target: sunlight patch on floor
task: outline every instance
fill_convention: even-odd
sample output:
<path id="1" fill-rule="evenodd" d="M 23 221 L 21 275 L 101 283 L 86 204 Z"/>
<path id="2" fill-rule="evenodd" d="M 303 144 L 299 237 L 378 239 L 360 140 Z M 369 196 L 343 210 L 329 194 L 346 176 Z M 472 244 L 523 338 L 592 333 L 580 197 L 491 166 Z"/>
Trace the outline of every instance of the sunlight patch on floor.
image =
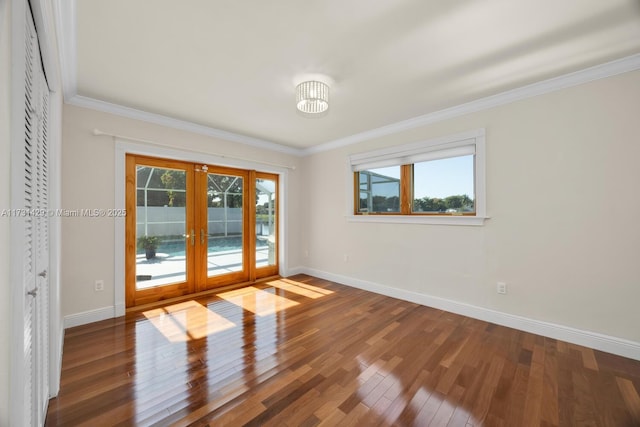
<path id="1" fill-rule="evenodd" d="M 266 283 L 266 284 L 283 290 L 314 299 L 316 299 L 332 293 L 334 291 L 330 291 L 300 282 L 288 279 L 279 279 L 277 280 L 270 281 Z"/>
<path id="2" fill-rule="evenodd" d="M 237 326 L 232 322 L 207 308 L 195 301 L 191 300 L 185 302 L 147 311 L 142 314 L 171 342 L 183 342 L 195 339 L 199 339 L 231 328 Z"/>
<path id="3" fill-rule="evenodd" d="M 284 297 L 250 286 L 218 294 L 219 297 L 259 316 L 265 316 L 273 314 L 277 312 L 293 306 L 299 305 L 299 303 Z"/>

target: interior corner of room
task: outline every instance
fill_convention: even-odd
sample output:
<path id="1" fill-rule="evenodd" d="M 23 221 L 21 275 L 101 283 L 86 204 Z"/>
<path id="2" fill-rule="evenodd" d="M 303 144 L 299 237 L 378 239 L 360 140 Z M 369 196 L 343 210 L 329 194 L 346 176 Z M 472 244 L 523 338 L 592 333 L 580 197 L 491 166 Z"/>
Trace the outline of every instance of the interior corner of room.
<path id="1" fill-rule="evenodd" d="M 337 20 L 345 46 L 326 64 L 336 74 L 308 90 L 328 91 L 321 115 L 296 110 L 295 76 L 265 66 L 265 77 L 247 72 L 239 58 L 225 55 L 230 45 L 215 45 L 237 68 L 228 84 L 217 74 L 210 88 L 190 86 L 182 67 L 164 89 L 149 70 L 201 46 L 194 27 L 194 45 L 184 51 L 172 44 L 162 56 L 145 52 L 144 36 L 131 42 L 132 62 L 142 68 L 113 87 L 101 86 L 100 73 L 111 85 L 129 65 L 108 63 L 104 58 L 115 58 L 138 13 L 149 7 L 135 2 L 129 14 L 99 2 L 9 0 L 0 2 L 0 140 L 0 182 L 0 283 L 0 338 L 0 425 L 44 425 L 48 401 L 59 392 L 65 330 L 123 316 L 129 308 L 233 291 L 239 284 L 252 286 L 261 280 L 302 274 L 384 296 L 640 361 L 639 198 L 640 159 L 640 13 L 631 1 L 617 0 L 610 7 L 591 5 L 564 24 L 508 44 L 488 27 L 480 40 L 496 46 L 481 58 L 440 51 L 429 41 L 430 52 L 451 67 L 432 68 L 420 58 L 412 82 L 396 93 L 365 69 L 381 60 L 387 68 L 402 67 L 402 54 L 415 38 L 434 39 L 439 27 L 450 44 L 458 40 L 448 29 L 479 13 L 475 5 L 421 6 L 441 26 L 398 14 L 408 23 L 401 39 L 390 38 L 399 28 L 380 25 L 402 9 L 385 0 L 351 23 L 370 39 L 358 48 L 342 17 Z M 470 197 L 450 205 L 464 190 L 418 194 L 418 164 L 426 177 L 452 158 L 464 158 Z M 211 118 L 203 111 L 189 117 L 170 107 L 191 95 L 194 103 L 211 102 L 217 116 Z M 94 18 L 102 12 L 115 45 L 90 48 L 87 42 L 106 43 L 105 37 L 77 17 Z M 122 20 L 123 34 L 115 34 L 107 18 Z M 162 41 L 172 43 L 153 23 L 145 23 Z M 257 41 L 251 55 L 263 57 L 266 47 Z M 297 52 L 300 73 L 309 53 Z M 406 98 L 387 110 L 376 104 Z M 378 22 L 379 33 L 369 31 L 365 23 Z M 241 37 L 232 46 L 249 49 Z M 193 66 L 194 80 L 204 71 Z M 140 90 L 138 100 L 125 95 Z M 380 91 L 374 97 L 363 86 Z M 269 85 L 253 99 L 251 93 Z M 532 48 L 519 57 L 519 48 Z"/>

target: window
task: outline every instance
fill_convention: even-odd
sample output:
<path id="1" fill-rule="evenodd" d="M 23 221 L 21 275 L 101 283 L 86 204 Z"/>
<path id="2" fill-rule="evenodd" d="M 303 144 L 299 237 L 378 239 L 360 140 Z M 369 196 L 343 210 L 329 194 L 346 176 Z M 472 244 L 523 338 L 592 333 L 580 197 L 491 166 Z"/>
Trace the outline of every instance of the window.
<path id="1" fill-rule="evenodd" d="M 349 219 L 356 221 L 381 222 L 409 222 L 471 225 L 481 225 L 485 218 L 484 129 L 433 140 L 398 146 L 372 152 L 350 155 L 350 166 L 353 173 L 353 202 L 350 208 Z"/>
<path id="2" fill-rule="evenodd" d="M 368 170 L 364 170 L 357 173 L 359 184 L 359 205 L 358 212 L 365 213 L 400 213 L 400 178 L 401 166 L 393 166 L 395 167 L 380 168 Z"/>

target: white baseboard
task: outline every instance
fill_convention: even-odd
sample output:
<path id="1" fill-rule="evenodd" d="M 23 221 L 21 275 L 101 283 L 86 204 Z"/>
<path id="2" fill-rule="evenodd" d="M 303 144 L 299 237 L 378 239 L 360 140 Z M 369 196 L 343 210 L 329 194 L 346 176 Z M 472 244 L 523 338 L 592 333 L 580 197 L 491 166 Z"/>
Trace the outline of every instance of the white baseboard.
<path id="1" fill-rule="evenodd" d="M 595 349 L 640 361 L 640 343 L 624 339 L 547 322 L 532 319 L 455 301 L 391 287 L 350 277 L 305 267 L 297 267 L 289 270 L 293 274 L 303 273 L 349 286 L 395 298 L 404 300 L 462 315 L 531 333 Z"/>
<path id="2" fill-rule="evenodd" d="M 364 290 L 416 303 L 481 320 L 548 337 L 622 356 L 640 361 L 640 343 L 616 337 L 524 317 L 447 299 L 395 288 L 376 283 L 305 267 L 299 266 L 287 270 L 287 276 L 298 274 L 306 274 Z M 116 317 L 121 308 L 111 306 L 66 316 L 64 320 L 64 329 Z"/>
<path id="3" fill-rule="evenodd" d="M 287 269 L 284 275 L 286 277 L 298 274 L 307 274 L 308 269 L 304 267 L 298 266 L 299 267 L 295 267 Z"/>
<path id="4" fill-rule="evenodd" d="M 111 306 L 109 307 L 105 307 L 98 309 L 83 312 L 66 316 L 64 318 L 64 328 L 67 329 L 73 327 L 95 322 L 104 320 L 116 317 L 116 312 L 115 307 Z"/>

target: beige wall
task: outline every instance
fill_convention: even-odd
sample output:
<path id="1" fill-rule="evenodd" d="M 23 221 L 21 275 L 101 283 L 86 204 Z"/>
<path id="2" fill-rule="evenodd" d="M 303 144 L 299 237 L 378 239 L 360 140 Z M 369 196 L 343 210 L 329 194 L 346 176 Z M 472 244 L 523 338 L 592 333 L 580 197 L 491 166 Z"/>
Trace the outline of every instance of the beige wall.
<path id="1" fill-rule="evenodd" d="M 65 106 L 63 130 L 63 208 L 108 208 L 114 205 L 114 145 L 110 138 L 92 136 L 93 129 L 158 141 L 191 150 L 219 153 L 300 166 L 289 175 L 288 266 L 304 267 L 434 297 L 439 297 L 483 308 L 640 342 L 639 279 L 640 227 L 634 222 L 640 207 L 636 184 L 640 181 L 640 145 L 635 142 L 640 131 L 640 72 L 632 72 L 340 149 L 319 153 L 302 159 L 77 107 Z M 490 219 L 481 227 L 349 223 L 345 220 L 349 175 L 345 162 L 349 154 L 467 131 L 485 127 L 487 142 L 487 206 Z M 62 315 L 70 315 L 114 305 L 114 223 L 109 219 L 67 218 L 62 220 L 63 251 L 62 268 Z M 506 281 L 509 293 L 504 297 L 495 293 L 496 281 Z M 100 293 L 93 292 L 94 279 L 105 279 L 106 290 Z"/>
<path id="2" fill-rule="evenodd" d="M 315 155 L 305 159 L 305 224 L 300 249 L 310 254 L 301 260 L 306 267 L 359 280 L 442 298 L 502 312 L 640 342 L 640 227 L 637 222 L 640 211 L 640 142 L 640 72 L 637 71 L 434 124 L 426 127 Z M 490 219 L 481 227 L 349 223 L 345 218 L 348 182 L 351 178 L 346 166 L 347 155 L 377 148 L 459 133 L 479 128 L 486 128 L 487 208 Z M 495 292 L 497 280 L 508 284 L 508 294 L 503 296 Z"/>
<path id="3" fill-rule="evenodd" d="M 10 97 L 9 93 L 11 86 L 10 72 L 11 56 L 11 10 L 9 1 L 0 0 L 0 186 L 0 209 L 8 209 L 10 205 L 10 192 L 11 188 L 10 171 L 10 122 L 11 118 Z M 11 293 L 9 264 L 10 256 L 10 221 L 8 217 L 0 217 L 0 426 L 9 425 L 9 392 L 11 318 Z"/>
<path id="4" fill-rule="evenodd" d="M 62 209 L 107 209 L 115 207 L 115 146 L 112 137 L 96 137 L 92 133 L 95 128 L 110 133 L 149 140 L 180 149 L 242 157 L 251 160 L 296 166 L 300 161 L 298 157 L 271 151 L 262 150 L 243 144 L 218 140 L 213 138 L 74 106 L 65 105 L 63 115 L 62 172 Z M 121 286 L 121 278 L 114 277 L 114 220 L 109 218 L 72 218 L 62 218 L 62 302 L 61 311 L 63 316 L 114 306 L 114 285 Z M 289 202 L 287 212 L 290 230 L 297 230 L 300 216 L 297 211 L 300 200 L 299 179 L 300 169 L 288 172 L 289 190 L 287 196 Z M 299 265 L 297 257 L 299 236 L 295 232 L 289 232 L 286 243 L 292 256 L 289 262 Z M 97 278 L 105 281 L 105 291 L 94 292 L 94 282 Z"/>

